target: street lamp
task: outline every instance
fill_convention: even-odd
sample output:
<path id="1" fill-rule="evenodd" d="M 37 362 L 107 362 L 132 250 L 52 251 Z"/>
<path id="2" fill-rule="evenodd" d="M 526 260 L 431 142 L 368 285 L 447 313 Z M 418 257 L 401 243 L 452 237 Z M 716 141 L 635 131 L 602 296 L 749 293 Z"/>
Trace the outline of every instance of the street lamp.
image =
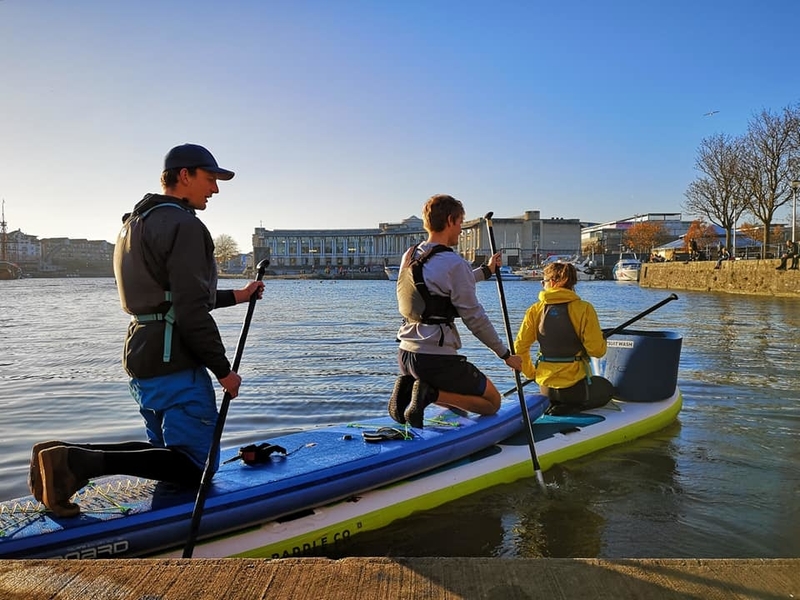
<path id="1" fill-rule="evenodd" d="M 800 188 L 800 180 L 792 180 L 790 184 L 793 190 L 792 218 L 792 242 L 796 242 L 796 214 L 797 192 L 798 188 Z"/>

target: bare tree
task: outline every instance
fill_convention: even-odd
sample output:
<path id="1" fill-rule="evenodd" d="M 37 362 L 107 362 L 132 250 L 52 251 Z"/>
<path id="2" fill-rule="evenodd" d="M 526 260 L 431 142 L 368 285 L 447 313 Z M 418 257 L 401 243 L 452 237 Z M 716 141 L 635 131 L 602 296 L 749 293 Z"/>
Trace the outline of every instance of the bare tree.
<path id="1" fill-rule="evenodd" d="M 791 190 L 788 184 L 791 176 L 789 167 L 791 159 L 791 154 L 797 134 L 791 128 L 796 122 L 792 116 L 791 109 L 785 109 L 782 113 L 777 115 L 768 110 L 764 110 L 749 121 L 744 156 L 743 183 L 746 189 L 748 209 L 762 224 L 764 232 L 764 242 L 761 256 L 765 259 L 770 241 L 770 227 L 778 209 L 789 202 L 791 198 Z"/>
<path id="2" fill-rule="evenodd" d="M 218 267 L 222 270 L 232 258 L 236 257 L 239 253 L 238 245 L 231 235 L 225 234 L 221 234 L 214 239 L 214 254 Z"/>
<path id="3" fill-rule="evenodd" d="M 718 134 L 702 140 L 695 162 L 695 168 L 704 175 L 691 183 L 685 193 L 686 198 L 684 209 L 695 216 L 704 217 L 723 228 L 726 233 L 725 247 L 730 247 L 733 230 L 736 223 L 748 206 L 744 192 L 742 166 L 743 168 L 744 144 L 742 138 L 733 138 L 725 134 Z"/>

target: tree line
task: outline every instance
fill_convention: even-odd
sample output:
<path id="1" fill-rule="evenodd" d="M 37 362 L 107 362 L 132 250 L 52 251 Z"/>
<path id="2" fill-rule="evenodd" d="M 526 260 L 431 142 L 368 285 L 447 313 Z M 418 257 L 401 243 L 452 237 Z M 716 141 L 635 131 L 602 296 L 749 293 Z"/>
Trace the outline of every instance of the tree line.
<path id="1" fill-rule="evenodd" d="M 761 242 L 761 257 L 766 258 L 770 241 L 784 230 L 774 224 L 777 211 L 792 201 L 794 191 L 791 183 L 800 181 L 800 103 L 786 107 L 777 113 L 765 108 L 749 120 L 746 132 L 738 136 L 721 133 L 702 139 L 695 160 L 695 169 L 700 173 L 685 191 L 684 211 L 699 218 L 692 222 L 683 240 L 687 251 L 692 240 L 696 240 L 701 248 L 716 245 L 718 237 L 711 223 L 725 229 L 725 246 L 731 248 L 734 228 L 744 216 L 745 220 L 738 228 L 741 234 Z M 671 239 L 663 224 L 657 222 L 640 222 L 632 225 L 622 239 L 628 248 L 645 253 Z M 585 251 L 605 252 L 598 242 L 589 243 Z"/>
<path id="2" fill-rule="evenodd" d="M 761 257 L 765 258 L 770 241 L 776 232 L 773 225 L 777 211 L 792 201 L 793 193 L 791 183 L 800 179 L 800 103 L 788 106 L 777 112 L 765 109 L 755 115 L 749 120 L 746 132 L 738 136 L 725 133 L 717 133 L 702 140 L 696 155 L 695 168 L 700 174 L 687 188 L 683 208 L 690 214 L 707 219 L 725 230 L 726 246 L 730 248 L 734 229 L 740 218 L 753 218 L 752 222 L 746 221 L 742 227 L 749 236 L 762 242 Z"/>

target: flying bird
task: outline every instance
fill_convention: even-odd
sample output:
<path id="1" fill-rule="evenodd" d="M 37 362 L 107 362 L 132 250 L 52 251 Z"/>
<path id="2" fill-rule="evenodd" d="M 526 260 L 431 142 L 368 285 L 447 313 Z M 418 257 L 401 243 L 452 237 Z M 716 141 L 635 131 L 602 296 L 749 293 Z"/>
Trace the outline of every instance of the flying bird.
<path id="1" fill-rule="evenodd" d="M 718 113 L 720 111 L 718 110 L 714 110 L 709 112 L 708 112 L 703 115 L 704 116 L 713 116 L 713 115 Z"/>

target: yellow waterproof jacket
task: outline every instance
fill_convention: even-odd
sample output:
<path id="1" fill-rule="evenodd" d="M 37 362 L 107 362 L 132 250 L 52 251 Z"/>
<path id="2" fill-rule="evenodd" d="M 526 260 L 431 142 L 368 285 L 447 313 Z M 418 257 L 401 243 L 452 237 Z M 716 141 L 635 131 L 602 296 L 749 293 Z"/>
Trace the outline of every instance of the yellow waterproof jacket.
<path id="1" fill-rule="evenodd" d="M 577 335 L 589 356 L 599 358 L 605 355 L 607 348 L 595 309 L 589 302 L 582 300 L 574 291 L 564 288 L 552 288 L 543 290 L 539 294 L 539 301 L 528 308 L 516 338 L 514 348 L 517 355 L 522 357 L 522 373 L 530 379 L 535 379 L 538 384 L 553 388 L 560 389 L 572 386 L 587 375 L 588 359 L 570 362 L 541 362 L 535 367 L 535 357 L 531 357 L 531 348 L 536 341 L 540 322 L 546 305 L 568 303 L 568 315 Z"/>

